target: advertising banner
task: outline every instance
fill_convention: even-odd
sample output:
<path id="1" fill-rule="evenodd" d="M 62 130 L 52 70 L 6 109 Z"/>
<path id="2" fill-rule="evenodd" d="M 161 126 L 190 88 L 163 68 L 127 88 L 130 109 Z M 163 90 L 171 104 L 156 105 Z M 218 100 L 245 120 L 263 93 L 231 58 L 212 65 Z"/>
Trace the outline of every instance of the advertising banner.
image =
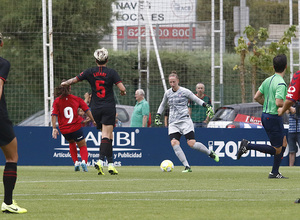
<path id="1" fill-rule="evenodd" d="M 140 22 L 143 26 L 147 21 L 147 11 L 149 12 L 149 16 L 152 24 L 164 24 L 173 23 L 192 22 L 196 21 L 196 0 L 165 0 L 161 1 L 155 0 L 140 2 Z M 116 21 L 116 26 L 123 26 L 138 25 L 139 4 L 139 0 L 118 0 L 115 4 L 115 11 L 118 15 Z"/>
<path id="2" fill-rule="evenodd" d="M 195 131 L 197 141 L 201 142 L 209 148 L 215 151 L 220 156 L 220 162 L 217 163 L 206 155 L 202 153 L 192 149 L 188 146 L 184 137 L 181 138 L 181 146 L 191 166 L 271 166 L 273 162 L 273 157 L 269 155 L 255 151 L 248 151 L 240 160 L 236 160 L 236 155 L 241 139 L 245 138 L 253 143 L 270 144 L 266 135 L 263 129 L 245 129 L 197 128 Z M 170 144 L 167 128 L 115 128 L 114 133 L 113 150 L 114 162 L 116 166 L 139 165 L 159 166 L 162 161 L 166 159 L 173 161 L 176 166 L 181 165 Z M 61 134 L 55 139 L 52 138 L 52 127 L 24 127 L 16 126 L 15 131 L 18 139 L 19 165 L 37 165 L 41 166 L 46 165 L 73 165 L 69 150 L 68 143 Z M 95 128 L 83 128 L 86 139 L 89 156 L 88 165 L 93 166 L 99 157 L 99 148 L 101 141 L 101 132 Z M 288 148 L 285 153 L 282 165 L 288 165 Z M 5 161 L 3 154 L 0 154 L 0 163 L 4 165 Z"/>

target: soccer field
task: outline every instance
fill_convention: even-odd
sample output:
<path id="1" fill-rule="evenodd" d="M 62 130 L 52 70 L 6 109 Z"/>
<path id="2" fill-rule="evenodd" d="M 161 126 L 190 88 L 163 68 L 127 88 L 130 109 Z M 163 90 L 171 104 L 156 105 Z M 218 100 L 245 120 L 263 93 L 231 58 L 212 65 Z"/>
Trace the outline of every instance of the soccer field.
<path id="1" fill-rule="evenodd" d="M 129 166 L 118 167 L 119 175 L 112 176 L 107 173 L 107 167 L 104 168 L 106 175 L 98 176 L 96 171 L 93 167 L 89 167 L 89 173 L 74 172 L 73 167 L 67 166 L 18 166 L 18 181 L 15 189 L 14 198 L 20 206 L 27 209 L 28 213 L 17 216 L 12 214 L 0 213 L 0 219 L 56 219 L 172 219 L 279 219 L 299 219 L 300 204 L 293 204 L 294 200 L 300 196 L 300 167 L 281 167 L 281 172 L 290 179 L 267 179 L 271 167 L 207 167 L 193 166 L 193 173 L 182 173 L 182 167 L 175 167 L 174 171 L 169 173 L 162 173 L 159 167 Z M 1 185 L 1 202 L 3 199 L 3 189 Z"/>

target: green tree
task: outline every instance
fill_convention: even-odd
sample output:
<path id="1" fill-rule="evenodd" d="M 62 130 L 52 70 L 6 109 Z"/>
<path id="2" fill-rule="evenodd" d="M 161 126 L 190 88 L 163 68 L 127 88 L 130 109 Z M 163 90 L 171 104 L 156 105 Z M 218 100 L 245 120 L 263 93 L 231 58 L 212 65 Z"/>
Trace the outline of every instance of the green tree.
<path id="1" fill-rule="evenodd" d="M 8 86 L 7 98 L 10 104 L 8 108 L 11 115 L 15 122 L 21 121 L 19 110 L 20 108 L 25 114 L 29 115 L 43 109 L 43 43 L 42 37 L 43 33 L 42 27 L 43 22 L 42 9 L 42 0 L 1 0 L 0 15 L 0 31 L 3 32 L 5 45 L 0 54 L 11 62 L 11 67 Z M 94 49 L 99 47 L 99 42 L 106 34 L 111 33 L 111 21 L 112 13 L 111 4 L 116 0 L 78 0 L 74 1 L 64 0 L 53 0 L 53 11 L 54 67 L 54 73 L 56 81 L 59 81 L 69 73 L 73 75 L 75 70 L 86 68 Z M 26 94 L 26 97 L 30 98 L 30 102 L 23 96 L 15 94 Z"/>
<path id="2" fill-rule="evenodd" d="M 269 74 L 273 74 L 273 65 L 272 61 L 273 57 L 279 54 L 287 54 L 289 50 L 288 46 L 291 42 L 292 37 L 296 37 L 295 33 L 296 31 L 296 26 L 294 25 L 288 28 L 288 30 L 284 32 L 284 34 L 281 39 L 277 42 L 271 42 L 270 46 L 265 46 L 265 43 L 268 38 L 268 32 L 266 28 L 260 28 L 258 31 L 250 25 L 245 28 L 244 33 L 246 35 L 249 41 L 247 44 L 246 41 L 242 36 L 238 41 L 238 45 L 235 49 L 236 53 L 240 55 L 240 66 L 235 65 L 234 69 L 239 69 L 240 73 L 241 90 L 242 98 L 242 102 L 245 102 L 245 87 L 244 83 L 245 77 L 245 64 L 246 54 L 250 53 L 249 54 L 249 60 L 251 64 L 251 78 L 252 86 L 251 84 L 252 92 L 252 96 L 253 98 L 256 91 L 256 79 L 258 68 Z"/>

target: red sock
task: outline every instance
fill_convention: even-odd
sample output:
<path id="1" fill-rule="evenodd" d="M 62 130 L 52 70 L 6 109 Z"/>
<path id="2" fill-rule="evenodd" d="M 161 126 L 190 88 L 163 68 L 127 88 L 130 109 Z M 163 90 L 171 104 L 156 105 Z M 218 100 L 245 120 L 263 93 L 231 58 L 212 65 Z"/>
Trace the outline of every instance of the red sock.
<path id="1" fill-rule="evenodd" d="M 74 163 L 77 161 L 78 161 L 77 152 L 77 147 L 75 142 L 71 143 L 69 143 L 69 148 L 72 159 Z"/>
<path id="2" fill-rule="evenodd" d="M 88 154 L 87 147 L 86 146 L 82 146 L 81 148 L 80 146 L 80 151 L 81 159 L 86 161 L 85 162 L 89 161 L 88 160 Z"/>

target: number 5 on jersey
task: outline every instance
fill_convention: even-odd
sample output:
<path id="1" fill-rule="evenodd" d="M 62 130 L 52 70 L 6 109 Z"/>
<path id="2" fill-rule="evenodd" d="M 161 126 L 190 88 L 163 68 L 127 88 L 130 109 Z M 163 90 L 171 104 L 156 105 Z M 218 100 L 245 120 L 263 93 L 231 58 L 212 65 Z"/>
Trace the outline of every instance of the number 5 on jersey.
<path id="1" fill-rule="evenodd" d="M 102 85 L 106 82 L 102 80 L 96 80 L 95 85 L 96 85 L 97 95 L 99 98 L 104 98 L 105 96 L 105 87 L 103 86 Z"/>

